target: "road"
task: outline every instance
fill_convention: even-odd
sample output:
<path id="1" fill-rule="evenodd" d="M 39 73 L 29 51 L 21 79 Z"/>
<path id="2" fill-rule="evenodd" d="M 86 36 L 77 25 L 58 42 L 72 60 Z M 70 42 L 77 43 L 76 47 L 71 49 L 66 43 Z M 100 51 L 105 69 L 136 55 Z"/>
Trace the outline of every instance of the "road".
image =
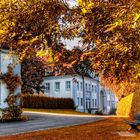
<path id="1" fill-rule="evenodd" d="M 93 122 L 104 119 L 103 117 L 88 116 L 82 115 L 70 115 L 58 114 L 46 113 L 42 113 L 24 112 L 23 114 L 28 116 L 29 120 L 28 121 L 10 122 L 0 123 L 0 136 L 13 135 L 23 133 L 36 131 L 49 129 L 70 126 L 82 124 Z"/>

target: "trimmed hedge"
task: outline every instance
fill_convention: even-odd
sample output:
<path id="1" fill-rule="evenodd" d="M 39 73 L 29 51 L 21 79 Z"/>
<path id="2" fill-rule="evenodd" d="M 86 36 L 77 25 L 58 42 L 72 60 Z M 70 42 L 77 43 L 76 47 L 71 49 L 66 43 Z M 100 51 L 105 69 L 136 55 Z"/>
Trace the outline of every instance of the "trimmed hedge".
<path id="1" fill-rule="evenodd" d="M 125 97 L 121 100 L 119 101 L 117 111 L 117 115 L 123 115 L 128 116 L 132 119 L 135 119 L 135 116 L 140 113 L 140 91 L 137 93 L 133 93 Z"/>
<path id="2" fill-rule="evenodd" d="M 118 102 L 117 109 L 117 115 L 125 116 L 129 117 L 127 116 L 130 116 L 132 105 L 134 94 L 131 94 L 127 96 L 122 99 Z"/>
<path id="3" fill-rule="evenodd" d="M 69 98 L 56 98 L 44 96 L 34 95 L 23 95 L 22 98 L 22 107 L 25 108 L 32 108 L 47 109 L 75 109 L 74 104 L 74 103 L 73 99 Z"/>

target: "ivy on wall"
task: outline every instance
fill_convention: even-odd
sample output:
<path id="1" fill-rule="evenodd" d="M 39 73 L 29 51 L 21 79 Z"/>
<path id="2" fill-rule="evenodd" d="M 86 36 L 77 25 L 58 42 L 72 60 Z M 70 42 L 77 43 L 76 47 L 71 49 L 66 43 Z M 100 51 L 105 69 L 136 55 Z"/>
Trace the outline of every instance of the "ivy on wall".
<path id="1" fill-rule="evenodd" d="M 13 71 L 13 67 L 10 63 L 7 68 L 8 68 L 8 69 L 7 73 L 3 74 L 0 75 L 1 79 L 6 83 L 7 87 L 7 88 L 9 91 L 9 93 L 6 99 L 5 100 L 6 103 L 7 101 L 8 107 L 2 110 L 2 119 L 10 119 L 19 118 L 22 112 L 21 107 L 20 103 L 19 105 L 20 99 L 20 95 L 19 93 L 15 94 L 14 92 L 16 89 L 18 87 L 22 85 L 22 82 L 18 75 L 14 75 Z"/>

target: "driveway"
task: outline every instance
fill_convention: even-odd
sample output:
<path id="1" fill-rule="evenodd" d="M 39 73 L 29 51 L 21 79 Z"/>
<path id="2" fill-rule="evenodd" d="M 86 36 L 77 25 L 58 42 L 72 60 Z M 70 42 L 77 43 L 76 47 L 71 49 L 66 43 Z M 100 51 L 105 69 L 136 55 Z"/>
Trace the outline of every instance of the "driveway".
<path id="1" fill-rule="evenodd" d="M 98 121 L 104 119 L 103 117 L 94 116 L 76 115 L 67 115 L 61 114 L 45 113 L 29 112 L 25 112 L 22 114 L 27 115 L 28 115 L 29 120 L 28 121 L 20 122 L 12 122 L 0 123 L 0 136 L 13 135 L 21 133 L 31 132 L 40 130 L 44 130 L 48 129 L 64 127 L 71 126 L 88 123 Z"/>

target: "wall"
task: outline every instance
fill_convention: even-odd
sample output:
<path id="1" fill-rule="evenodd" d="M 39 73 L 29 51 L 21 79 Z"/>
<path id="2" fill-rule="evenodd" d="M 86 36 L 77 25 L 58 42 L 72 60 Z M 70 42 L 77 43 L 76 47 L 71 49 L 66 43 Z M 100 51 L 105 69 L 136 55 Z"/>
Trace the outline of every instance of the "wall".
<path id="1" fill-rule="evenodd" d="M 6 50 L 0 50 L 0 73 L 4 74 L 5 73 L 7 72 L 7 66 L 10 64 L 15 64 L 14 70 L 14 74 L 18 74 L 20 77 L 20 66 L 17 62 L 17 60 L 16 56 L 11 57 L 8 53 L 10 52 Z M 4 83 L 4 80 L 3 82 L 1 78 L 0 80 L 0 109 L 4 109 L 8 107 L 7 102 L 6 104 L 5 100 L 7 97 L 9 93 L 9 91 L 8 91 L 6 83 Z M 20 93 L 21 93 L 21 88 L 19 87 L 18 86 L 14 93 L 14 95 L 16 95 Z M 19 105 L 19 103 L 21 102 L 17 101 L 16 104 Z"/>
<path id="2" fill-rule="evenodd" d="M 72 98 L 72 87 L 70 91 L 66 91 L 65 88 L 65 81 L 71 81 L 72 84 L 72 77 L 70 76 L 54 76 L 52 77 L 45 77 L 44 80 L 43 85 L 46 85 L 44 84 L 49 82 L 50 84 L 50 92 L 48 92 L 44 93 L 48 96 L 53 97 L 61 97 L 68 98 Z M 55 82 L 60 82 L 60 90 L 59 91 L 55 91 Z"/>

